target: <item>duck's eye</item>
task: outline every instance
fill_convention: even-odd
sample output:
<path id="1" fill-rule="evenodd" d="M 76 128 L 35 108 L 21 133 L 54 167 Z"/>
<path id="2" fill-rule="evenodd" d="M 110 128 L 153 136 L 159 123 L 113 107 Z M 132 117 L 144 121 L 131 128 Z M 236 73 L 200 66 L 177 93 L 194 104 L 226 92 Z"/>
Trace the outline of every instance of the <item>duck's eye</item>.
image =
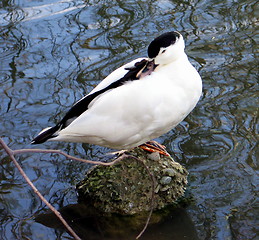
<path id="1" fill-rule="evenodd" d="M 167 50 L 163 50 L 162 53 L 163 53 Z"/>

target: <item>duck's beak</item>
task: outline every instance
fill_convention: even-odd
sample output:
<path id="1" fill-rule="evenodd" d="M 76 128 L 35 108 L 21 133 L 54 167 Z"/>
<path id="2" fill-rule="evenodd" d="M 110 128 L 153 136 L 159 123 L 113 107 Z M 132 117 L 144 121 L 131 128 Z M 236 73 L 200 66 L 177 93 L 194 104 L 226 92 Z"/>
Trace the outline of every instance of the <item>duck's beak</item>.
<path id="1" fill-rule="evenodd" d="M 138 72 L 137 76 L 139 79 L 149 75 L 154 71 L 157 66 L 157 64 L 156 66 L 153 58 L 151 61 L 148 61 L 144 68 L 143 68 Z"/>

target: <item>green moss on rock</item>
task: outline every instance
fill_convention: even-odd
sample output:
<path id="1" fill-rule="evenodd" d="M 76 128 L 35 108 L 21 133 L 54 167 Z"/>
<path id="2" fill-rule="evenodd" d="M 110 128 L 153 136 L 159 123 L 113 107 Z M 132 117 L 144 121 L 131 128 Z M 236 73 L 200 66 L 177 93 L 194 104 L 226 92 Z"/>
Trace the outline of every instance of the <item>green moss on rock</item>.
<path id="1" fill-rule="evenodd" d="M 160 158 L 154 159 L 150 154 L 139 148 L 136 148 L 126 153 L 128 156 L 123 159 L 112 166 L 95 166 L 88 172 L 84 180 L 83 180 L 77 185 L 77 189 L 79 196 L 79 201 L 91 205 L 100 211 L 106 213 L 116 213 L 126 215 L 132 215 L 137 213 L 149 211 L 151 206 L 152 186 L 153 183 L 150 175 L 146 168 L 146 166 L 153 175 L 155 179 L 155 185 L 154 202 L 153 206 L 155 210 L 161 209 L 168 205 L 175 203 L 178 199 L 184 195 L 185 188 L 187 184 L 187 177 L 188 173 L 186 169 L 170 157 L 164 156 L 160 156 Z M 139 161 L 129 156 L 131 155 L 141 160 Z"/>

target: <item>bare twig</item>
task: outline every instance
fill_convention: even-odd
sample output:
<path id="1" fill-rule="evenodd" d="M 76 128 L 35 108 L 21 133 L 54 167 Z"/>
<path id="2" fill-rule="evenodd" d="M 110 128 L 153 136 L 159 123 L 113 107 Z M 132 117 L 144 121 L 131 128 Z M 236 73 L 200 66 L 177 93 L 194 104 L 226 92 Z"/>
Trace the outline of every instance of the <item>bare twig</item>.
<path id="1" fill-rule="evenodd" d="M 2 139 L 1 137 L 0 139 L 0 143 L 5 151 L 13 162 L 19 171 L 26 181 L 30 186 L 33 190 L 46 205 L 50 208 L 63 224 L 74 238 L 77 240 L 80 240 L 80 238 L 73 230 L 68 224 L 62 216 L 59 211 L 56 210 L 44 197 L 38 190 L 31 181 L 23 170 L 19 164 L 16 160 L 14 156 L 14 151 L 9 148 Z"/>
<path id="2" fill-rule="evenodd" d="M 151 218 L 153 211 L 154 205 L 154 201 L 155 185 L 156 181 L 154 176 L 150 170 L 149 169 L 147 165 L 139 158 L 135 157 L 131 155 L 130 155 L 126 157 L 129 157 L 141 162 L 146 169 L 148 173 L 152 180 L 151 198 L 150 209 L 149 214 L 146 221 L 145 225 L 142 230 L 138 235 L 136 238 L 137 239 L 138 239 L 142 236 L 145 231 L 146 230 Z"/>
<path id="3" fill-rule="evenodd" d="M 45 204 L 51 209 L 64 225 L 75 239 L 80 239 L 57 210 L 45 199 L 33 184 L 22 169 L 19 164 L 14 157 L 14 155 L 18 154 L 29 153 L 52 153 L 60 154 L 64 156 L 68 159 L 74 160 L 86 163 L 98 165 L 110 166 L 120 161 L 126 157 L 129 157 L 137 161 L 140 161 L 146 169 L 148 173 L 152 180 L 152 187 L 151 196 L 150 211 L 146 221 L 145 225 L 142 230 L 135 239 L 139 239 L 142 236 L 146 229 L 150 221 L 152 215 L 154 204 L 154 197 L 155 183 L 156 181 L 154 176 L 144 162 L 140 159 L 136 157 L 131 155 L 127 155 L 123 154 L 113 161 L 109 162 L 105 162 L 93 161 L 75 157 L 68 154 L 59 150 L 51 149 L 21 149 L 13 150 L 9 148 L 1 138 L 0 139 L 0 143 L 3 147 L 6 152 L 14 163 L 20 172 L 27 182 L 32 188 L 34 191 Z"/>
<path id="4" fill-rule="evenodd" d="M 60 154 L 64 156 L 68 159 L 74 160 L 86 163 L 98 165 L 110 166 L 114 164 L 119 161 L 121 160 L 119 159 L 115 159 L 114 161 L 110 162 L 103 162 L 88 160 L 80 158 L 75 157 L 59 150 L 51 149 L 21 149 L 13 150 L 9 149 L 11 150 L 13 155 L 27 153 L 52 153 Z"/>

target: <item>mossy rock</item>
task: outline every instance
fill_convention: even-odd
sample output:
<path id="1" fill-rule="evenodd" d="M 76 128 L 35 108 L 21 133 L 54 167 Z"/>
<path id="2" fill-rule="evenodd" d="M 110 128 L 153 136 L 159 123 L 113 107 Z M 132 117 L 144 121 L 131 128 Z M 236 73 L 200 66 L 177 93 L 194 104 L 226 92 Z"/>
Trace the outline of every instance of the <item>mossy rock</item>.
<path id="1" fill-rule="evenodd" d="M 85 179 L 77 184 L 77 189 L 79 196 L 79 202 L 91 205 L 99 211 L 105 213 L 113 213 L 127 215 L 132 215 L 137 213 L 149 211 L 151 207 L 151 203 L 153 186 L 153 181 L 150 173 L 154 176 L 155 182 L 154 187 L 153 210 L 157 210 L 176 203 L 178 199 L 184 195 L 185 190 L 187 183 L 187 177 L 188 173 L 186 169 L 169 156 L 160 155 L 160 157 L 155 157 L 140 148 L 136 148 L 125 153 L 124 159 L 111 166 L 95 166 L 87 173 Z"/>

